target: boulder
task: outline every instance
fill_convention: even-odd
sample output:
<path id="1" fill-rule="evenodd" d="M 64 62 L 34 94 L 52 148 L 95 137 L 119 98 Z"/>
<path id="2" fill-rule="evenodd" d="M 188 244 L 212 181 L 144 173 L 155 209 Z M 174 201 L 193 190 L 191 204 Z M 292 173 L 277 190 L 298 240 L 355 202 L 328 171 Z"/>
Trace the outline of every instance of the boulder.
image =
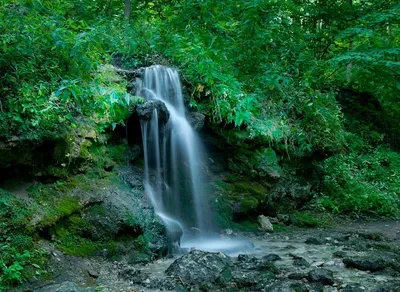
<path id="1" fill-rule="evenodd" d="M 262 230 L 265 231 L 270 232 L 268 231 L 273 231 L 273 227 L 270 221 L 267 216 L 261 215 L 259 216 L 258 217 L 258 221 L 260 225 Z"/>
<path id="2" fill-rule="evenodd" d="M 213 283 L 219 278 L 221 273 L 226 270 L 229 269 L 232 264 L 231 258 L 223 253 L 215 253 L 195 250 L 175 260 L 166 270 L 166 274 L 171 276 L 180 277 L 186 284 L 202 284 Z"/>
<path id="3" fill-rule="evenodd" d="M 267 177 L 275 179 L 279 179 L 282 175 L 282 170 L 278 163 L 278 159 L 276 154 L 274 150 L 270 148 L 265 148 L 263 149 L 255 152 L 253 156 L 254 168 L 258 173 L 260 177 Z"/>
<path id="4" fill-rule="evenodd" d="M 258 178 L 266 178 L 271 180 L 275 180 L 281 178 L 283 172 L 278 162 L 278 158 L 275 152 L 272 148 L 262 148 L 258 150 L 252 151 L 241 149 L 237 152 L 235 154 L 233 158 L 229 159 L 229 168 L 234 171 L 240 174 L 244 174 L 251 177 Z"/>
<path id="5" fill-rule="evenodd" d="M 381 259 L 365 258 L 345 258 L 344 257 L 343 262 L 346 266 L 346 267 L 353 268 L 364 271 L 371 271 L 373 272 L 383 270 L 387 267 L 386 263 Z"/>
<path id="6" fill-rule="evenodd" d="M 168 121 L 169 117 L 169 113 L 165 103 L 159 100 L 147 100 L 145 103 L 141 104 L 136 107 L 136 112 L 140 120 L 151 120 L 155 109 L 156 111 L 157 109 L 158 118 L 159 122 L 164 123 Z"/>
<path id="7" fill-rule="evenodd" d="M 187 117 L 188 121 L 195 130 L 198 131 L 202 129 L 204 125 L 205 121 L 205 115 L 201 114 L 203 113 L 196 112 L 192 112 L 187 115 Z"/>
<path id="8" fill-rule="evenodd" d="M 262 259 L 266 261 L 273 262 L 278 261 L 282 259 L 279 255 L 275 254 L 269 254 L 265 256 Z"/>
<path id="9" fill-rule="evenodd" d="M 321 268 L 320 268 L 312 270 L 308 273 L 308 277 L 311 282 L 316 282 L 320 283 L 324 285 L 330 285 L 334 284 L 333 272 L 329 270 Z"/>

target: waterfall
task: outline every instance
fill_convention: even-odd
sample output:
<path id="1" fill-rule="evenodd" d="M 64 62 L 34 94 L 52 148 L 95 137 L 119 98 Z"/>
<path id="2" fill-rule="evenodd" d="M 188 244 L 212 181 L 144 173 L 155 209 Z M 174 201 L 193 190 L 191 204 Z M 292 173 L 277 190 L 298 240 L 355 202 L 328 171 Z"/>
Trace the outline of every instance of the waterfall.
<path id="1" fill-rule="evenodd" d="M 186 119 L 183 95 L 178 70 L 157 65 L 146 68 L 141 78 L 137 83 L 136 95 L 142 97 L 147 101 L 158 100 L 164 103 L 169 113 L 169 118 L 166 123 L 160 122 L 160 111 L 155 107 L 149 120 L 141 120 L 145 167 L 144 181 L 145 189 L 154 207 L 155 211 L 163 221 L 167 229 L 176 229 L 177 225 L 183 230 L 195 227 L 204 232 L 210 229 L 211 223 L 208 205 L 204 190 L 204 177 L 203 168 L 204 160 L 203 148 L 197 134 Z"/>

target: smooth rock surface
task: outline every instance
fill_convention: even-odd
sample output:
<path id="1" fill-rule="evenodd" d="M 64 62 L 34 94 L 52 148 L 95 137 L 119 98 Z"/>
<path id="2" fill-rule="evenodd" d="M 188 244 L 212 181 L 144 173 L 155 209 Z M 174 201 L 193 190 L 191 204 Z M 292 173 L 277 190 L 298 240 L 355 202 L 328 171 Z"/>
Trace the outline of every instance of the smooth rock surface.
<path id="1" fill-rule="evenodd" d="M 169 113 L 165 103 L 159 100 L 149 100 L 144 103 L 137 106 L 136 109 L 137 114 L 140 120 L 151 120 L 153 113 L 155 109 L 157 110 L 158 118 L 158 119 L 161 123 L 165 123 L 168 121 L 169 117 Z"/>

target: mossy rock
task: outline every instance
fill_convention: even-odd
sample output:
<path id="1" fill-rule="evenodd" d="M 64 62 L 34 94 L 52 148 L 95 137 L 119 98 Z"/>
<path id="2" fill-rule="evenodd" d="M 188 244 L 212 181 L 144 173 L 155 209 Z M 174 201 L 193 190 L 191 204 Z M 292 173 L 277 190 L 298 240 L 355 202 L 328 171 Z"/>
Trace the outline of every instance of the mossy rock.
<path id="1" fill-rule="evenodd" d="M 234 182 L 235 190 L 235 192 L 240 193 L 246 193 L 258 196 L 258 197 L 263 198 L 267 193 L 267 189 L 259 183 L 255 182 L 245 181 Z"/>
<path id="2" fill-rule="evenodd" d="M 254 168 L 257 172 L 260 177 L 267 177 L 271 178 L 276 179 L 280 178 L 283 174 L 282 170 L 278 163 L 278 159 L 276 154 L 274 150 L 270 148 L 265 148 L 255 152 L 251 158 L 251 162 Z"/>
<path id="3" fill-rule="evenodd" d="M 260 148 L 262 149 L 252 150 L 240 149 L 234 154 L 233 158 L 229 159 L 229 165 L 230 169 L 239 174 L 242 174 L 250 177 L 255 178 L 279 179 L 283 175 L 283 171 L 278 162 L 278 158 L 275 152 L 272 148 Z"/>

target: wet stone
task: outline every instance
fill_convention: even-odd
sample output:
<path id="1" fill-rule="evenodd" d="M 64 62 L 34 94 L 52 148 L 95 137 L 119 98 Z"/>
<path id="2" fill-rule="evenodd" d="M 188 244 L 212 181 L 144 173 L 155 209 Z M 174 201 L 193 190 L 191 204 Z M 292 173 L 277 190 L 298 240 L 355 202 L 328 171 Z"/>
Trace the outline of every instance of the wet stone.
<path id="1" fill-rule="evenodd" d="M 281 260 L 281 257 L 279 255 L 275 254 L 269 254 L 265 256 L 262 259 L 266 261 L 272 262 Z"/>
<path id="2" fill-rule="evenodd" d="M 88 270 L 89 277 L 90 276 L 94 278 L 99 278 L 100 275 L 99 272 L 93 269 L 92 269 Z"/>
<path id="3" fill-rule="evenodd" d="M 166 271 L 166 274 L 171 276 L 180 277 L 185 283 L 194 284 L 203 284 L 213 282 L 219 277 L 221 272 L 230 267 L 232 263 L 231 259 L 226 255 L 222 253 L 216 253 L 206 252 L 198 250 L 194 250 L 178 259 L 171 264 Z"/>
<path id="4" fill-rule="evenodd" d="M 349 284 L 342 288 L 344 289 L 340 290 L 343 292 L 362 292 L 366 291 L 365 287 L 363 287 L 359 284 L 357 283 L 353 283 L 355 284 Z"/>
<path id="5" fill-rule="evenodd" d="M 324 285 L 330 285 L 334 284 L 333 272 L 329 270 L 321 268 L 320 268 L 312 270 L 308 273 L 308 277 L 310 281 L 314 282 L 318 282 Z"/>
<path id="6" fill-rule="evenodd" d="M 255 261 L 258 259 L 256 258 L 253 256 L 252 256 L 245 254 L 239 254 L 238 257 L 238 261 L 242 262 Z"/>
<path id="7" fill-rule="evenodd" d="M 294 280 L 301 280 L 305 278 L 307 278 L 307 274 L 301 273 L 292 273 L 288 275 L 288 278 Z"/>
<path id="8" fill-rule="evenodd" d="M 339 258 L 343 258 L 347 256 L 347 253 L 343 251 L 337 251 L 333 253 L 333 257 Z"/>
<path id="9" fill-rule="evenodd" d="M 149 100 L 142 104 L 137 105 L 136 112 L 140 120 L 151 120 L 154 112 L 156 109 L 158 116 L 158 120 L 163 123 L 167 122 L 169 118 L 169 113 L 165 103 L 159 100 Z"/>
<path id="10" fill-rule="evenodd" d="M 359 258 L 345 258 L 344 257 L 343 262 L 346 266 L 346 267 L 353 268 L 364 271 L 372 271 L 372 272 L 384 270 L 387 266 L 383 260 L 379 259 Z"/>
<path id="11" fill-rule="evenodd" d="M 309 237 L 311 238 L 306 239 L 305 243 L 308 244 L 319 245 L 323 245 L 324 243 L 325 242 L 320 239 L 316 239 L 318 238 Z"/>
<path id="12" fill-rule="evenodd" d="M 307 268 L 311 266 L 304 258 L 298 257 L 300 258 L 295 258 L 293 262 L 293 264 L 294 266 Z"/>

